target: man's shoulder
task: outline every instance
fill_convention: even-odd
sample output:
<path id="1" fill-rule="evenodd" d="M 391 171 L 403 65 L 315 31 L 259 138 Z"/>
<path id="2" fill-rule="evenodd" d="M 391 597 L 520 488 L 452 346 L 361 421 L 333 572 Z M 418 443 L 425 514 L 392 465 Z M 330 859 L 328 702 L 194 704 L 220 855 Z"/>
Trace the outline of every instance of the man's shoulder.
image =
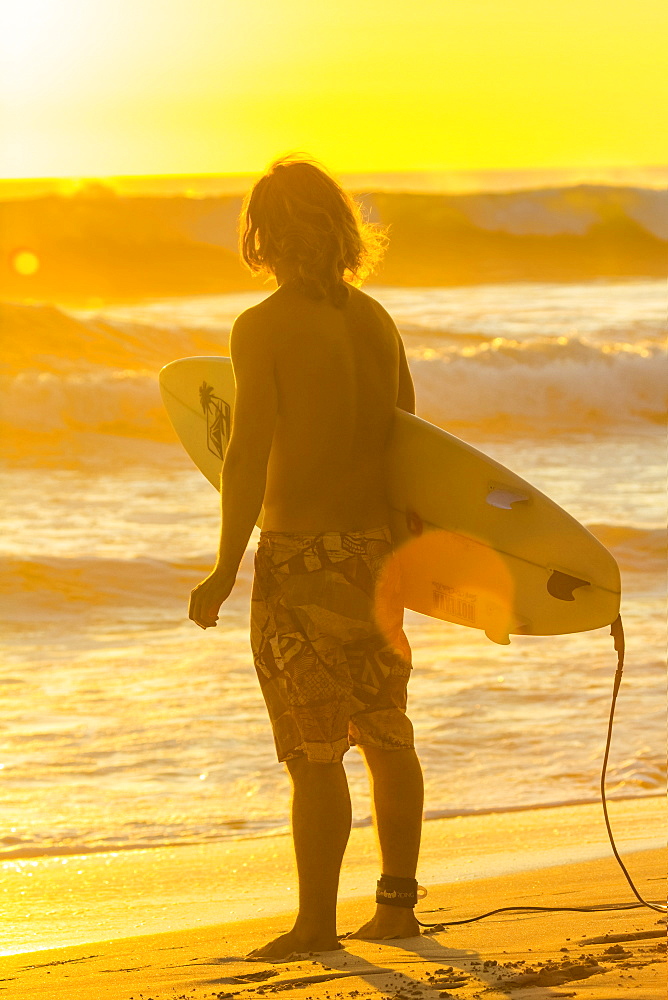
<path id="1" fill-rule="evenodd" d="M 260 333 L 264 331 L 265 335 L 270 331 L 278 320 L 285 315 L 289 315 L 290 309 L 290 303 L 286 301 L 279 288 L 262 300 L 247 308 L 237 316 L 234 322 L 234 326 L 237 330 Z"/>
<path id="2" fill-rule="evenodd" d="M 379 321 L 382 326 L 389 330 L 395 330 L 394 322 L 391 316 L 380 302 L 367 292 L 358 287 L 353 285 L 349 285 L 349 292 L 351 300 L 362 312 L 367 318 L 372 317 Z"/>
<path id="3" fill-rule="evenodd" d="M 264 302 L 259 302 L 247 308 L 237 315 L 234 321 L 234 326 L 238 328 L 251 328 L 257 325 L 261 320 L 264 312 L 265 314 L 267 309 L 263 309 Z"/>
<path id="4" fill-rule="evenodd" d="M 358 297 L 358 301 L 363 302 L 366 306 L 380 321 L 384 326 L 394 332 L 396 329 L 394 321 L 389 313 L 379 301 L 361 289 L 351 287 L 351 291 Z"/>
<path id="5" fill-rule="evenodd" d="M 247 308 L 236 317 L 232 325 L 229 342 L 230 346 L 230 353 L 234 361 L 245 357 L 249 358 L 262 356 L 267 357 L 272 355 L 274 338 L 273 333 L 273 324 L 267 321 L 267 312 L 261 308 L 265 303 L 261 302 Z"/>
<path id="6" fill-rule="evenodd" d="M 384 313 L 385 313 L 385 309 L 378 300 L 366 291 L 359 287 L 353 285 L 349 285 L 351 295 L 360 301 L 364 302 L 373 308 Z"/>
<path id="7" fill-rule="evenodd" d="M 275 310 L 267 307 L 268 299 L 265 300 L 248 307 L 236 316 L 232 329 L 232 333 L 238 335 L 261 336 L 266 334 L 270 327 L 270 320 Z"/>

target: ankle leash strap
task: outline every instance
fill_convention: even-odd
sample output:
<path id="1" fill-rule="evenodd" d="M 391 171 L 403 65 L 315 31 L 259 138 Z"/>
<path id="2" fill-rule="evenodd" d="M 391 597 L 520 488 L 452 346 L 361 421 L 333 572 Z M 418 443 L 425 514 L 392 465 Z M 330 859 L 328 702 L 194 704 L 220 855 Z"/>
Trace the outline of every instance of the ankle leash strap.
<path id="1" fill-rule="evenodd" d="M 376 903 L 407 908 L 412 908 L 417 904 L 418 898 L 418 885 L 417 880 L 409 878 L 403 878 L 382 874 L 377 882 Z M 424 898 L 427 891 L 423 889 L 420 898 Z"/>

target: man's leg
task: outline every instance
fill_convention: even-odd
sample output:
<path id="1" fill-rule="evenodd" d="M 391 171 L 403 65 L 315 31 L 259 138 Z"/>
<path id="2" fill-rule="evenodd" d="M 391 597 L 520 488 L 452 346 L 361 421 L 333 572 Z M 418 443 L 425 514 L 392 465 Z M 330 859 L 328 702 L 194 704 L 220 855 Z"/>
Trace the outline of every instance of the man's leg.
<path id="1" fill-rule="evenodd" d="M 349 791 L 343 764 L 309 763 L 304 756 L 286 762 L 293 784 L 292 813 L 292 828 L 299 883 L 299 910 L 293 929 L 267 945 L 250 953 L 249 957 L 282 958 L 296 952 L 335 950 L 341 947 L 336 934 L 336 905 L 340 870 L 351 827 L 352 815 Z"/>
<path id="2" fill-rule="evenodd" d="M 287 763 L 293 782 L 292 827 L 299 881 L 299 912 L 296 923 L 305 935 L 327 935 L 336 938 L 336 905 L 340 870 L 352 823 L 351 801 L 344 767 L 341 762 L 334 764 L 310 763 L 303 757 Z"/>
<path id="3" fill-rule="evenodd" d="M 360 746 L 371 781 L 374 812 L 374 824 L 376 828 L 383 874 L 404 878 L 415 878 L 420 844 L 424 793 L 422 771 L 415 749 L 385 750 L 370 746 Z M 419 934 L 420 930 L 412 909 L 376 903 L 376 915 L 350 937 L 370 938 L 405 937 Z"/>

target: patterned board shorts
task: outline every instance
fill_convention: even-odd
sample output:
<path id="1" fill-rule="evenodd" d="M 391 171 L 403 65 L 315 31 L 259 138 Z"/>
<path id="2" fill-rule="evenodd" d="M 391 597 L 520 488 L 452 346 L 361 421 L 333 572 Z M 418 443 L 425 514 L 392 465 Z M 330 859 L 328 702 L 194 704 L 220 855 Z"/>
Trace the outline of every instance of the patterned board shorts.
<path id="1" fill-rule="evenodd" d="M 324 533 L 315 535 L 262 531 L 256 555 L 251 607 L 251 640 L 254 662 L 270 718 L 279 762 L 302 756 L 319 763 L 339 762 L 351 744 L 394 750 L 413 748 L 413 726 L 406 715 L 407 685 L 411 670 L 411 653 L 403 628 L 403 610 L 397 564 L 389 558 L 392 548 L 389 526 L 365 531 Z"/>

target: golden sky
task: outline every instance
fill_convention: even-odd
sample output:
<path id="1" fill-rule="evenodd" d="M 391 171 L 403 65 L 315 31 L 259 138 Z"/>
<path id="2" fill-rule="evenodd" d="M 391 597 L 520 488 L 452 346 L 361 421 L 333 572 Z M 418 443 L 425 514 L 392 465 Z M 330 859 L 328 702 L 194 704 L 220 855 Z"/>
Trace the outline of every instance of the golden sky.
<path id="1" fill-rule="evenodd" d="M 339 172 L 651 165 L 668 162 L 668 74 L 665 67 L 668 9 L 666 0 L 370 0 L 212 0 L 2 0 L 2 136 L 0 147 L 0 177 L 257 172 L 283 152 L 303 150 Z"/>

